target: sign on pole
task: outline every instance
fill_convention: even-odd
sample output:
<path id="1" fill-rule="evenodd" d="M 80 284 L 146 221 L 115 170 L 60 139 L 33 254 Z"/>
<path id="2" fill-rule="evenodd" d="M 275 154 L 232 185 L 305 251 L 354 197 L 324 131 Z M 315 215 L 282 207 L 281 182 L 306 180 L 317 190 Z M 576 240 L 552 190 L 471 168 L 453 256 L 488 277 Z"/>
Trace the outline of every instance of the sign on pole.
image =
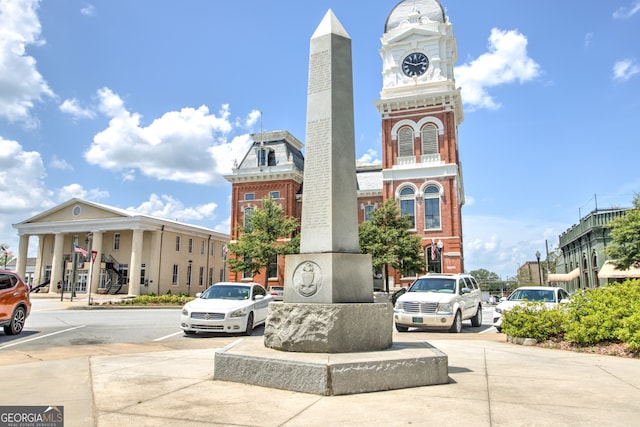
<path id="1" fill-rule="evenodd" d="M 96 261 L 95 260 L 97 256 L 98 251 L 97 250 L 93 250 L 92 249 L 91 254 L 92 263 Z"/>

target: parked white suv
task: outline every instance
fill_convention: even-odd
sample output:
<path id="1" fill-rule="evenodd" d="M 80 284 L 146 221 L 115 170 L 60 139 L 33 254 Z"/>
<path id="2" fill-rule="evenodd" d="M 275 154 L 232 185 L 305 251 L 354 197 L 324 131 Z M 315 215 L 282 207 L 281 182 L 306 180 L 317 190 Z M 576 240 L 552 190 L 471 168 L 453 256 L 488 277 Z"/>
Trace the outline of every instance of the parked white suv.
<path id="1" fill-rule="evenodd" d="M 482 314 L 481 291 L 477 281 L 472 276 L 465 274 L 435 274 L 431 273 L 417 279 L 411 286 L 406 293 L 399 297 L 394 308 L 394 320 L 397 331 L 402 332 L 408 331 L 409 327 L 428 328 L 447 328 L 450 332 L 457 333 L 461 331 L 463 320 L 471 319 L 472 326 L 479 327 L 482 323 Z"/>

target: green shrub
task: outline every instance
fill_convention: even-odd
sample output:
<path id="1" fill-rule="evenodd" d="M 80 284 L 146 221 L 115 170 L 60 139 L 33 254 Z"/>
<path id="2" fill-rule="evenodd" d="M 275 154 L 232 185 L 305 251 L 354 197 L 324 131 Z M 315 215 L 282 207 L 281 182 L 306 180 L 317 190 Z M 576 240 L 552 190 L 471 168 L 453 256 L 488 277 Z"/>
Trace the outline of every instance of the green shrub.
<path id="1" fill-rule="evenodd" d="M 551 338 L 562 338 L 582 346 L 587 346 L 605 342 L 625 342 L 628 348 L 635 352 L 640 352 L 640 278 L 612 284 L 601 288 L 575 291 L 569 303 L 559 305 L 550 310 L 541 303 L 528 303 L 503 313 L 503 332 L 510 336 L 522 338 L 532 338 L 542 341 Z"/>
<path id="2" fill-rule="evenodd" d="M 139 306 L 156 305 L 172 305 L 181 306 L 194 298 L 195 297 L 190 297 L 184 294 L 174 295 L 170 294 L 160 295 L 153 295 L 142 295 L 131 299 L 123 300 L 119 305 L 135 305 Z"/>
<path id="3" fill-rule="evenodd" d="M 638 313 L 640 309 L 640 280 L 629 280 L 622 283 L 615 283 L 602 288 L 576 292 L 568 306 L 568 312 L 565 338 L 581 345 L 590 345 L 606 341 L 625 342 L 631 348 L 635 345 L 636 351 L 640 349 L 640 317 Z"/>
<path id="4" fill-rule="evenodd" d="M 502 329 L 505 334 L 513 337 L 522 338 L 533 338 L 539 341 L 544 341 L 551 338 L 561 337 L 564 331 L 563 326 L 566 320 L 566 314 L 562 306 L 558 306 L 550 308 L 539 302 L 529 302 L 519 306 L 516 306 L 510 310 L 503 312 L 503 318 Z"/>

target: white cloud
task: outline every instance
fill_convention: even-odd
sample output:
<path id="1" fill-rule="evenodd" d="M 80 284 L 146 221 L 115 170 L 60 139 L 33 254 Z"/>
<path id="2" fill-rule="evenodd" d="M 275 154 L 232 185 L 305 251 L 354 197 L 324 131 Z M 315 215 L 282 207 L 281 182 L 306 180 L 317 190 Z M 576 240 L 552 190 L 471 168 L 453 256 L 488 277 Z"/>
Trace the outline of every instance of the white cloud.
<path id="1" fill-rule="evenodd" d="M 261 120 L 262 116 L 262 112 L 258 110 L 254 110 L 248 115 L 245 126 L 248 128 L 252 127 Z"/>
<path id="2" fill-rule="evenodd" d="M 127 209 L 147 215 L 179 221 L 183 222 L 197 220 L 214 219 L 217 204 L 213 202 L 193 207 L 185 207 L 182 202 L 168 195 L 163 195 L 159 196 L 155 194 L 151 194 L 150 199 L 137 207 L 130 207 Z"/>
<path id="3" fill-rule="evenodd" d="M 537 77 L 540 72 L 540 66 L 527 54 L 527 37 L 516 31 L 504 31 L 494 28 L 489 38 L 489 52 L 483 54 L 469 63 L 456 67 L 455 71 L 457 84 L 462 89 L 462 99 L 466 106 L 472 110 L 478 108 L 497 109 L 501 107 L 500 103 L 494 100 L 487 89 L 494 87 L 515 82 L 524 83 Z"/>
<path id="4" fill-rule="evenodd" d="M 90 200 L 97 201 L 95 200 L 105 199 L 109 197 L 109 192 L 104 190 L 95 189 L 87 190 L 81 185 L 76 183 L 65 186 L 60 189 L 56 191 L 57 200 L 61 203 L 73 198 L 78 198 L 86 200 Z"/>
<path id="5" fill-rule="evenodd" d="M 594 34 L 590 32 L 585 35 L 584 44 L 585 49 L 587 49 L 590 47 L 593 40 Z"/>
<path id="6" fill-rule="evenodd" d="M 147 126 L 142 125 L 140 114 L 128 112 L 120 97 L 106 87 L 98 91 L 100 101 L 99 110 L 110 118 L 109 127 L 95 135 L 91 146 L 85 154 L 85 159 L 90 163 L 114 171 L 122 171 L 124 179 L 133 179 L 132 170 L 155 179 L 207 185 L 216 185 L 226 183 L 221 175 L 231 171 L 234 159 L 242 158 L 251 144 L 249 135 L 238 136 L 228 141 L 229 135 L 234 128 L 229 119 L 230 113 L 227 105 L 223 105 L 218 115 L 210 114 L 208 107 L 189 108 L 168 112 Z"/>
<path id="7" fill-rule="evenodd" d="M 41 157 L 38 152 L 26 152 L 18 142 L 0 137 L 0 201 L 0 236 L 2 236 L 2 242 L 8 243 L 10 247 L 18 248 L 18 240 L 16 232 L 11 224 L 22 221 L 55 205 L 51 199 L 53 194 L 44 185 L 45 171 Z"/>
<path id="8" fill-rule="evenodd" d="M 66 99 L 59 107 L 61 111 L 71 115 L 73 119 L 82 119 L 86 118 L 90 119 L 95 117 L 95 112 L 90 109 L 86 109 L 81 107 L 78 100 L 74 98 L 70 99 Z"/>
<path id="9" fill-rule="evenodd" d="M 633 75 L 640 73 L 640 65 L 635 60 L 631 59 L 625 59 L 615 63 L 613 69 L 613 80 L 625 81 L 629 80 Z"/>
<path id="10" fill-rule="evenodd" d="M 469 271 L 483 268 L 496 273 L 504 279 L 515 276 L 518 267 L 528 261 L 536 261 L 535 252 L 539 251 L 543 254 L 542 258 L 546 259 L 546 240 L 548 243 L 550 252 L 558 245 L 558 237 L 565 228 L 562 224 L 550 225 L 546 222 L 534 220 L 518 219 L 513 220 L 504 218 L 468 214 L 463 216 L 465 270 Z"/>
<path id="11" fill-rule="evenodd" d="M 381 164 L 381 160 L 377 151 L 373 149 L 367 149 L 366 153 L 361 156 L 357 161 L 358 162 L 373 164 Z"/>
<path id="12" fill-rule="evenodd" d="M 73 170 L 73 166 L 63 159 L 59 159 L 55 154 L 49 165 L 50 168 L 61 170 L 68 170 L 72 171 Z"/>
<path id="13" fill-rule="evenodd" d="M 2 0 L 0 4 L 0 117 L 4 117 L 11 122 L 20 122 L 28 126 L 35 126 L 38 122 L 29 114 L 35 102 L 40 101 L 45 97 L 53 97 L 54 94 L 36 67 L 36 62 L 33 57 L 26 55 L 26 46 L 45 43 L 38 38 L 42 29 L 36 13 L 39 4 L 39 0 Z"/>
<path id="14" fill-rule="evenodd" d="M 615 19 L 626 19 L 630 18 L 640 11 L 640 0 L 634 0 L 629 7 L 621 7 L 612 14 Z"/>
<path id="15" fill-rule="evenodd" d="M 89 3 L 85 3 L 85 5 L 81 8 L 80 12 L 82 15 L 89 16 L 95 16 L 96 14 L 96 9 L 94 5 Z"/>

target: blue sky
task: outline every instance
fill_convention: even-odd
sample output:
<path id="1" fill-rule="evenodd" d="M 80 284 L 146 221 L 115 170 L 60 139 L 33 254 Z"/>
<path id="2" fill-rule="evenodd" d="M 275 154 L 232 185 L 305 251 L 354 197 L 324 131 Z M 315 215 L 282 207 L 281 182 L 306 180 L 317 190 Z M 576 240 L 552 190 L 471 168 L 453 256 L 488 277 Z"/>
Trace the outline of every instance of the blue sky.
<path id="1" fill-rule="evenodd" d="M 396 0 L 359 2 L 274 0 L 270 1 L 150 0 L 0 0 L 0 240 L 16 252 L 19 238 L 11 225 L 75 197 L 229 232 L 230 184 L 222 177 L 247 150 L 250 133 L 260 132 L 260 110 L 263 130 L 287 130 L 304 142 L 309 40 L 327 10 L 331 8 L 352 38 L 357 158 L 379 163 L 381 150 L 381 119 L 374 105 L 382 86 L 379 48 L 385 21 Z M 640 192 L 640 175 L 637 171 L 640 142 L 640 0 L 484 1 L 442 0 L 457 36 L 458 54 L 455 83 L 462 88 L 465 116 L 458 133 L 467 203 L 462 209 L 466 270 L 485 268 L 504 277 L 513 276 L 519 263 L 535 260 L 535 251 L 556 248 L 560 234 L 596 207 L 631 206 L 634 194 Z"/>

